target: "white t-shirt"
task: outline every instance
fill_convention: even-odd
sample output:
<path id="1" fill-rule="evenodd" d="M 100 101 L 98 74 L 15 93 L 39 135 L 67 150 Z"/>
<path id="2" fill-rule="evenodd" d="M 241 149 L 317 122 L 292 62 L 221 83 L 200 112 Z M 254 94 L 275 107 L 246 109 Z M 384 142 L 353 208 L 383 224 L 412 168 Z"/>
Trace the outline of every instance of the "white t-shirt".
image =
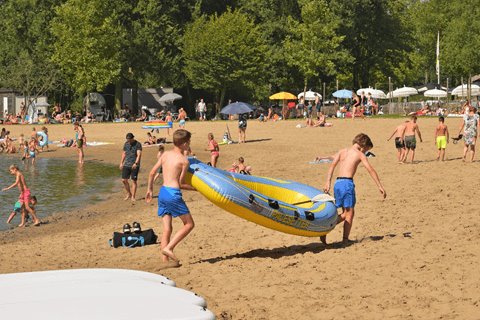
<path id="1" fill-rule="evenodd" d="M 206 106 L 205 102 L 199 102 L 198 105 L 198 111 L 201 112 L 205 112 L 206 108 Z"/>

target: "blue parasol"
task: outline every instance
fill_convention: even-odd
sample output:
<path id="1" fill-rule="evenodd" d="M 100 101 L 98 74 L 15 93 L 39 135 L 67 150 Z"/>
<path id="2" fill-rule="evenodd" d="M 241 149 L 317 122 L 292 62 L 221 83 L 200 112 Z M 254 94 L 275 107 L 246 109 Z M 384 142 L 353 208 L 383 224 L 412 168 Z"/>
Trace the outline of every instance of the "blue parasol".
<path id="1" fill-rule="evenodd" d="M 252 105 L 247 103 L 241 102 L 235 102 L 230 104 L 229 104 L 223 108 L 220 112 L 220 113 L 225 114 L 241 114 L 248 113 L 254 111 L 255 107 Z"/>
<path id="2" fill-rule="evenodd" d="M 345 89 L 340 89 L 342 90 L 338 90 L 332 94 L 334 97 L 339 98 L 347 98 L 351 99 L 353 94 L 353 92 L 349 90 Z"/>

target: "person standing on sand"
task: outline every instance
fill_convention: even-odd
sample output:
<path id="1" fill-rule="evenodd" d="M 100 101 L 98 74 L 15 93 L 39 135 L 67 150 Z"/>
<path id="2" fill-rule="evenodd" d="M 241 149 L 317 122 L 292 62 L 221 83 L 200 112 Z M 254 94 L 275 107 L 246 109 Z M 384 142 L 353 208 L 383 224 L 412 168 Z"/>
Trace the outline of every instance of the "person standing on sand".
<path id="1" fill-rule="evenodd" d="M 246 114 L 240 114 L 239 117 L 238 125 L 239 131 L 239 143 L 245 143 L 246 141 L 246 132 L 247 124 L 248 114 L 244 113 Z"/>
<path id="2" fill-rule="evenodd" d="M 173 252 L 174 248 L 191 232 L 194 227 L 194 222 L 189 210 L 182 197 L 181 189 L 192 190 L 197 190 L 185 182 L 185 177 L 189 167 L 189 162 L 185 154 L 189 150 L 190 146 L 191 133 L 184 129 L 178 129 L 173 134 L 174 149 L 163 153 L 149 173 L 147 192 L 145 197 L 147 204 L 152 200 L 153 188 L 153 181 L 156 173 L 161 167 L 163 174 L 163 186 L 160 188 L 158 196 L 158 216 L 162 217 L 163 227 L 161 246 L 162 260 L 163 264 L 162 268 L 175 267 L 180 267 L 179 261 Z M 171 238 L 173 228 L 172 221 L 174 217 L 179 217 L 183 223 L 183 227 Z"/>
<path id="3" fill-rule="evenodd" d="M 468 113 L 463 116 L 463 121 L 459 131 L 459 136 L 463 132 L 464 146 L 464 150 L 462 159 L 465 163 L 468 150 L 471 150 L 471 161 L 473 161 L 475 154 L 475 145 L 477 140 L 478 134 L 478 127 L 480 123 L 479 116 L 476 112 L 476 108 L 469 106 Z"/>
<path id="4" fill-rule="evenodd" d="M 127 133 L 126 137 L 126 141 L 124 145 L 121 160 L 119 167 L 122 171 L 122 181 L 124 185 L 127 195 L 124 200 L 132 199 L 130 200 L 134 203 L 136 194 L 138 174 L 140 169 L 140 164 L 142 152 L 142 146 L 139 142 L 134 139 L 134 135 L 131 133 Z M 132 187 L 130 187 L 129 180 L 130 178 L 132 181 Z"/>
<path id="5" fill-rule="evenodd" d="M 34 221 L 34 226 L 40 226 L 41 222 L 36 215 L 35 210 L 30 204 L 31 197 L 31 193 L 25 181 L 24 175 L 16 165 L 10 165 L 9 169 L 10 175 L 15 175 L 16 179 L 14 183 L 8 187 L 2 189 L 2 191 L 6 191 L 16 186 L 17 186 L 20 192 L 19 201 L 28 213 L 33 217 Z M 19 227 L 25 226 L 25 222 L 22 218 L 22 222 Z"/>
<path id="6" fill-rule="evenodd" d="M 439 123 L 435 130 L 435 143 L 437 147 L 438 151 L 437 161 L 439 160 L 444 161 L 445 159 L 445 151 L 446 147 L 449 142 L 449 133 L 448 128 L 444 123 L 444 117 L 442 116 L 440 117 L 439 118 Z"/>
<path id="7" fill-rule="evenodd" d="M 411 161 L 411 163 L 413 163 L 415 154 L 416 144 L 416 135 L 417 133 L 421 143 L 422 141 L 421 133 L 417 124 L 416 125 L 417 118 L 415 115 L 411 115 L 411 120 L 406 123 L 405 126 L 405 130 L 403 134 L 402 138 L 405 144 L 406 150 L 404 157 L 402 162 L 406 162 L 407 160 L 408 155 L 410 151 L 412 152 Z"/>
<path id="8" fill-rule="evenodd" d="M 327 193 L 330 191 L 332 177 L 337 165 L 339 166 L 338 176 L 334 186 L 334 190 L 335 204 L 337 208 L 342 208 L 342 213 L 338 216 L 337 223 L 344 222 L 343 237 L 343 244 L 346 245 L 350 243 L 349 236 L 352 226 L 354 215 L 354 209 L 356 202 L 355 187 L 353 179 L 359 164 L 362 163 L 375 182 L 384 199 L 386 198 L 386 193 L 375 170 L 368 161 L 365 153 L 373 148 L 373 144 L 370 138 L 366 134 L 360 133 L 353 139 L 353 144 L 350 148 L 342 149 L 333 157 L 333 161 L 328 171 L 326 183 L 324 187 L 324 192 Z M 326 244 L 326 235 L 320 237 L 322 243 Z"/>
<path id="9" fill-rule="evenodd" d="M 397 149 L 397 158 L 399 163 L 403 162 L 405 153 L 406 152 L 405 145 L 403 138 L 404 132 L 406 127 L 406 123 L 408 123 L 408 120 L 403 123 L 397 126 L 394 131 L 391 135 L 386 141 L 390 141 L 392 137 L 395 137 L 395 146 Z"/>
<path id="10" fill-rule="evenodd" d="M 183 108 L 180 108 L 179 111 L 178 119 L 179 123 L 179 128 L 185 128 L 185 125 L 187 114 Z"/>
<path id="11" fill-rule="evenodd" d="M 351 114 L 352 118 L 352 120 L 354 120 L 357 112 L 361 106 L 360 103 L 361 102 L 359 97 L 354 93 L 353 92 L 352 103 L 353 103 L 352 108 Z"/>

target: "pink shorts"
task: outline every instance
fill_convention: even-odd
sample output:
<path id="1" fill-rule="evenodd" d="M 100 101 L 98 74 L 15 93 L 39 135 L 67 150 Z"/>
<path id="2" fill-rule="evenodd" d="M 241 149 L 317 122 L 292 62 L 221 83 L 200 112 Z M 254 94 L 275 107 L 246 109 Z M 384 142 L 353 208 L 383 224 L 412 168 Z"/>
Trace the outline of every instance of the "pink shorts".
<path id="1" fill-rule="evenodd" d="M 216 156 L 218 157 L 219 155 L 219 151 L 211 151 L 211 155 Z"/>
<path id="2" fill-rule="evenodd" d="M 28 203 L 30 200 L 31 193 L 29 189 L 24 189 L 24 191 L 20 194 L 19 199 L 20 202 L 24 203 Z"/>

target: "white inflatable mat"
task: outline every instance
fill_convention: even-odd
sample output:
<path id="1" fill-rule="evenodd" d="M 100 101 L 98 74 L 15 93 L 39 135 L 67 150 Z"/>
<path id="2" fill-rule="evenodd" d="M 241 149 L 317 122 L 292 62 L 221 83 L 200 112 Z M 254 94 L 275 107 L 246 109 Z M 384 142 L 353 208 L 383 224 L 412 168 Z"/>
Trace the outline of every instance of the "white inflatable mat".
<path id="1" fill-rule="evenodd" d="M 66 319 L 73 320 L 81 319 L 90 320 L 116 320 L 138 318 L 153 319 L 215 319 L 214 314 L 206 309 L 206 300 L 191 292 L 175 287 L 175 282 L 163 276 L 147 272 L 117 269 L 74 269 L 68 270 L 49 271 L 5 274 L 0 275 L 0 314 L 6 319 L 62 320 Z"/>

